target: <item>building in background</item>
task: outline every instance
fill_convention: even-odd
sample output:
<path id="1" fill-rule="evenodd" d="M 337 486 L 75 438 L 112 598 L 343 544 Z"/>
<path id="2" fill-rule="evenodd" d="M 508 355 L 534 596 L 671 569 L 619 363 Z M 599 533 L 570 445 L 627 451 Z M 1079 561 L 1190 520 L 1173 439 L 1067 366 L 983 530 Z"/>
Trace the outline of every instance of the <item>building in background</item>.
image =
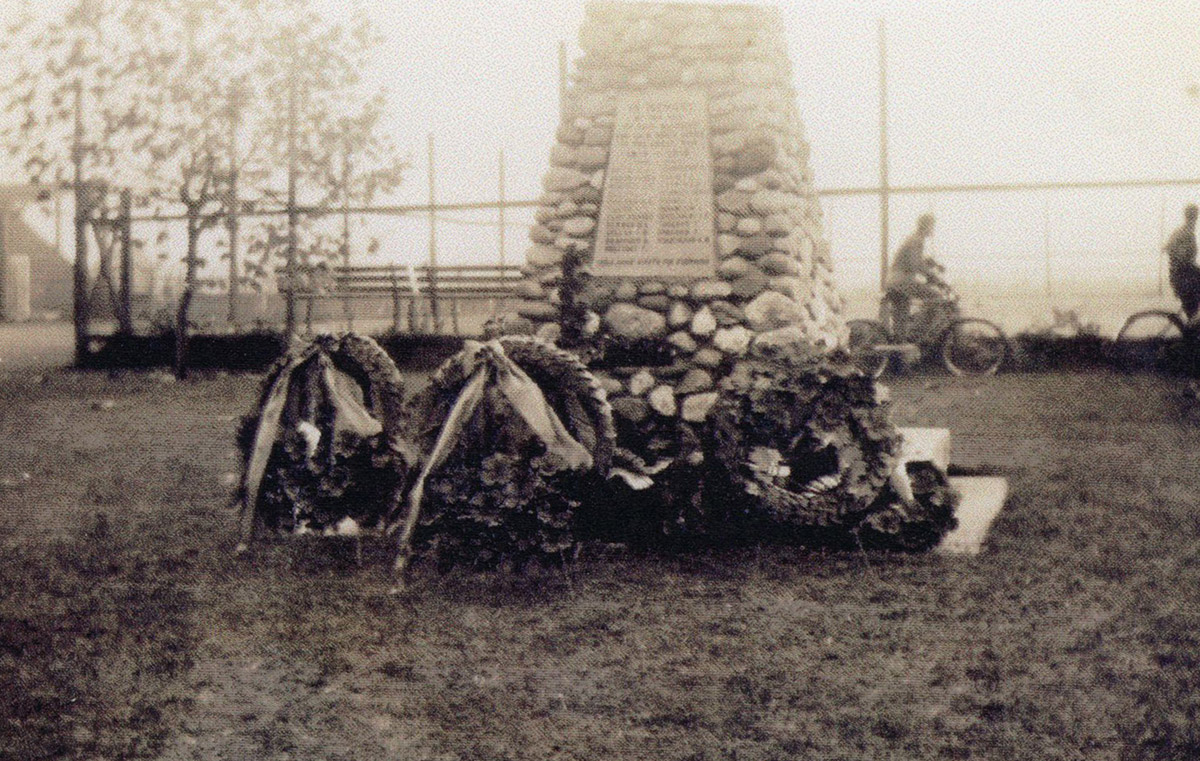
<path id="1" fill-rule="evenodd" d="M 47 240 L 27 222 L 25 212 L 28 207 L 46 199 L 46 190 L 27 185 L 2 185 L 0 189 L 0 320 L 17 321 L 56 314 L 64 318 L 70 314 L 72 279 L 72 264 L 62 257 L 54 243 Z"/>

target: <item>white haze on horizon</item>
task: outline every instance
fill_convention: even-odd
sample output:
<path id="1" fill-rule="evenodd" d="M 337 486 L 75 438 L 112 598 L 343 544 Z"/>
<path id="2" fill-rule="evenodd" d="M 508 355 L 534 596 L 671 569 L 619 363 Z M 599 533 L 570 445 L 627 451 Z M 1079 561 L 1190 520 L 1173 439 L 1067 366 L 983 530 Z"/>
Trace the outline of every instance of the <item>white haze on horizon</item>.
<path id="1" fill-rule="evenodd" d="M 818 188 L 874 186 L 878 180 L 878 21 L 887 21 L 890 178 L 892 185 L 1124 180 L 1200 177 L 1200 103 L 1188 90 L 1200 81 L 1200 2 L 949 2 L 820 1 L 780 4 L 795 75 L 794 82 Z M 584 10 L 583 1 L 533 3 L 465 0 L 364 0 L 385 41 L 367 78 L 389 89 L 389 126 L 413 165 L 393 202 L 418 204 L 427 202 L 426 138 L 436 135 L 438 201 L 488 201 L 497 198 L 497 152 L 505 151 L 508 199 L 536 199 L 558 121 L 558 44 L 565 40 L 572 63 L 580 54 L 576 41 Z M 908 234 L 917 215 L 930 210 L 939 217 L 933 247 L 956 279 L 1039 288 L 1047 276 L 1062 284 L 1126 278 L 1136 288 L 1157 287 L 1162 236 L 1177 224 L 1183 204 L 1200 198 L 1200 186 L 1141 190 L 1060 191 L 892 196 L 890 237 L 892 250 Z M 872 285 L 878 279 L 879 209 L 876 197 L 827 197 L 822 201 L 839 279 L 847 287 Z M 446 213 L 437 230 L 440 262 L 494 261 L 497 251 L 496 212 Z M 423 262 L 428 252 L 426 216 L 377 222 L 384 249 L 373 261 Z M 507 262 L 523 260 L 530 211 L 508 211 Z M 347 6 L 346 0 L 317 0 L 331 17 Z"/>

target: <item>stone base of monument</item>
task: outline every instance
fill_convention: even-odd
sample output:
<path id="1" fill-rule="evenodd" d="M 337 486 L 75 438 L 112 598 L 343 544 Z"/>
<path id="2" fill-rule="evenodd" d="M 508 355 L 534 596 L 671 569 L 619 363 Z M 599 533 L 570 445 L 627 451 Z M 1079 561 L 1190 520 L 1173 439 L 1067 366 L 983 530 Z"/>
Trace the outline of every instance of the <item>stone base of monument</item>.
<path id="1" fill-rule="evenodd" d="M 957 527 L 946 535 L 935 549 L 939 553 L 957 555 L 974 555 L 979 553 L 990 526 L 1004 505 L 1007 495 L 1007 480 L 1002 477 L 948 477 L 950 484 L 961 497 L 956 511 Z M 907 483 L 906 471 L 909 463 L 929 463 L 945 475 L 949 472 L 951 452 L 950 430 L 942 428 L 900 428 L 903 439 L 901 456 L 897 466 L 894 482 L 905 483 L 900 488 L 903 494 Z"/>

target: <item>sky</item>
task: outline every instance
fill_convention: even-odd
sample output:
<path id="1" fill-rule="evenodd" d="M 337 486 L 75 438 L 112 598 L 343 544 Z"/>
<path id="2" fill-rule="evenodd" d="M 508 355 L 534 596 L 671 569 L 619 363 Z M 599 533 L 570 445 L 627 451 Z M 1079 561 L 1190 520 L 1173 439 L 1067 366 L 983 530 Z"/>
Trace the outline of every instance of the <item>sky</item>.
<path id="1" fill-rule="evenodd" d="M 821 0 L 779 3 L 816 184 L 820 189 L 873 186 L 879 178 L 879 22 L 886 23 L 889 112 L 889 162 L 891 185 L 1200 178 L 1200 101 L 1188 88 L 1200 84 L 1200 1 L 1108 0 L 1102 2 Z M 508 199 L 536 199 L 558 121 L 558 45 L 565 41 L 571 62 L 581 54 L 577 42 L 584 1 L 362 0 L 385 40 L 367 77 L 389 90 L 388 122 L 396 141 L 414 162 L 395 200 L 423 204 L 428 198 L 427 137 L 434 134 L 437 200 L 444 202 L 495 200 L 498 193 L 498 155 L 504 151 Z M 1158 280 L 1161 241 L 1178 222 L 1183 204 L 1200 198 L 1200 186 L 1164 189 L 894 196 L 891 205 L 890 247 L 898 245 L 920 213 L 934 212 L 939 220 L 932 247 L 954 276 L 1038 286 L 1048 276 L 1056 282 L 1126 276 L 1149 288 Z M 879 205 L 875 197 L 827 197 L 821 202 L 839 276 L 848 286 L 878 281 Z M 498 255 L 493 212 L 445 214 L 438 226 L 439 259 L 444 262 L 491 261 Z M 377 224 L 386 260 L 418 263 L 428 254 L 428 219 L 422 217 Z M 506 236 L 507 262 L 522 261 L 530 212 L 510 212 Z M 343 13 L 350 0 L 317 0 L 331 17 Z"/>
<path id="2" fill-rule="evenodd" d="M 824 0 L 780 3 L 797 96 L 818 188 L 873 187 L 879 179 L 879 22 L 884 21 L 887 41 L 890 182 L 895 185 L 1200 178 L 1200 102 L 1188 90 L 1200 81 L 1200 2 L 884 2 L 877 0 Z M 584 11 L 583 2 L 368 2 L 367 6 L 389 43 L 378 66 L 398 108 L 395 134 L 416 163 L 402 196 L 418 203 L 427 199 L 426 135 L 435 135 L 437 198 L 448 202 L 496 197 L 498 151 L 505 150 L 508 198 L 536 198 L 557 123 L 557 46 L 565 40 L 571 62 L 581 54 L 576 43 Z M 1136 269 L 1146 284 L 1156 280 L 1161 240 L 1177 224 L 1182 204 L 1200 196 L 1199 187 L 1146 190 L 894 196 L 891 203 L 891 248 L 909 232 L 918 213 L 934 212 L 940 219 L 932 247 L 961 278 L 1011 279 L 1040 285 L 1048 267 L 1055 282 Z M 878 277 L 879 209 L 877 198 L 827 197 L 822 204 L 840 275 L 848 283 L 874 282 Z M 437 233 L 443 246 L 460 245 L 466 258 L 495 255 L 495 231 L 442 223 Z M 508 235 L 509 258 L 524 251 L 520 229 Z M 405 225 L 418 246 L 424 221 Z M 1079 266 L 1086 253 L 1097 266 Z"/>

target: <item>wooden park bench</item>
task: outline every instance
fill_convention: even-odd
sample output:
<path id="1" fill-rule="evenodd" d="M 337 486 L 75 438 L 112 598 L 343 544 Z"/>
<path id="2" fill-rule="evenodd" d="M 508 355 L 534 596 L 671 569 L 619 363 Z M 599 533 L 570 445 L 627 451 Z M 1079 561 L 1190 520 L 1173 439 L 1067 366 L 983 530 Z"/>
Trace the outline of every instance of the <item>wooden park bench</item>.
<path id="1" fill-rule="evenodd" d="M 502 300 L 513 297 L 515 288 L 522 278 L 521 267 L 514 265 L 464 265 L 431 267 L 427 265 L 373 265 L 334 268 L 327 277 L 330 286 L 321 290 L 307 289 L 297 291 L 296 296 L 311 302 L 315 299 L 351 300 L 389 298 L 392 305 L 393 330 L 401 333 L 403 317 L 407 311 L 408 333 L 426 332 L 418 319 L 418 304 L 427 303 L 434 323 L 432 330 L 439 333 L 439 324 L 444 316 L 441 305 L 448 305 L 451 331 L 456 335 L 460 334 L 459 317 L 459 302 L 464 301 Z"/>

